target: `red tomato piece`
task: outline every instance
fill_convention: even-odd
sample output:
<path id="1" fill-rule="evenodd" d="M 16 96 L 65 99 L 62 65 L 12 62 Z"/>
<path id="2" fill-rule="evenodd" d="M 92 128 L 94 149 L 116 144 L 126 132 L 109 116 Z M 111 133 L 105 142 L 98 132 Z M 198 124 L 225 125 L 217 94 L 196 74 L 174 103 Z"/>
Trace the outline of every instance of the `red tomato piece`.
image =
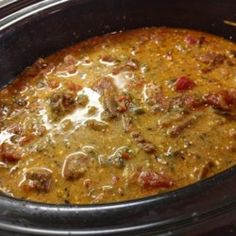
<path id="1" fill-rule="evenodd" d="M 184 40 L 187 44 L 191 45 L 195 45 L 198 44 L 199 40 L 193 36 L 191 35 L 187 35 Z"/>
<path id="2" fill-rule="evenodd" d="M 141 171 L 141 172 L 138 177 L 138 182 L 142 187 L 147 188 L 151 187 L 152 188 L 169 188 L 173 186 L 174 184 L 174 182 L 169 178 L 161 174 L 155 172 L 151 170 L 144 170 L 146 171 Z"/>
<path id="3" fill-rule="evenodd" d="M 192 80 L 185 76 L 182 76 L 178 78 L 175 83 L 175 91 L 179 92 L 183 92 L 192 88 L 196 85 L 195 84 Z"/>

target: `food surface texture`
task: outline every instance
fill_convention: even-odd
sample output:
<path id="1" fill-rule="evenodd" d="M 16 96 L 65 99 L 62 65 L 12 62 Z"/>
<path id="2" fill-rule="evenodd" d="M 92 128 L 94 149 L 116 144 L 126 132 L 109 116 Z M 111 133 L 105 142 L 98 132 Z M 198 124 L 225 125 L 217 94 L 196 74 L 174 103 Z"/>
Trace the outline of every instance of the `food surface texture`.
<path id="1" fill-rule="evenodd" d="M 45 203 L 62 204 L 91 204 L 115 202 L 141 198 L 174 190 L 194 183 L 216 174 L 236 164 L 236 45 L 232 42 L 206 33 L 182 29 L 162 28 L 144 28 L 135 30 L 109 34 L 89 39 L 46 58 L 40 58 L 30 67 L 26 68 L 16 80 L 2 89 L 0 94 L 0 190 L 5 194 L 17 198 Z"/>

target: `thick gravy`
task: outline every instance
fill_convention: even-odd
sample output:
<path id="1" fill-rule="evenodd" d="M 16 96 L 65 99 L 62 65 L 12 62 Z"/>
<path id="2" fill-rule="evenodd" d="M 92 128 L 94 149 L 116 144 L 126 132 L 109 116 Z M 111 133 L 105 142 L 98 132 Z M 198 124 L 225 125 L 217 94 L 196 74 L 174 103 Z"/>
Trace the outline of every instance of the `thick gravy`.
<path id="1" fill-rule="evenodd" d="M 216 174 L 236 164 L 236 45 L 224 39 L 204 33 L 181 29 L 159 28 L 147 28 L 97 37 L 87 40 L 44 59 L 39 59 L 19 76 L 17 80 L 0 91 L 0 187 L 2 192 L 17 198 L 46 203 L 88 204 L 112 202 L 140 198 L 177 189 Z"/>

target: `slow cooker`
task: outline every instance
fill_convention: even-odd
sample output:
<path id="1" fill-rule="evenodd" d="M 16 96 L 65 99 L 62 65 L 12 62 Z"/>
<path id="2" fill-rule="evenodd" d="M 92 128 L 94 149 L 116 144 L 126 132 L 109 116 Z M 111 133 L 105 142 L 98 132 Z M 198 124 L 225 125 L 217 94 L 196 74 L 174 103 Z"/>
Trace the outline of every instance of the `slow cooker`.
<path id="1" fill-rule="evenodd" d="M 144 0 L 50 0 L 36 1 L 32 0 L 8 1 L 2 0 L 0 12 L 0 85 L 3 86 L 16 77 L 25 67 L 30 65 L 39 57 L 46 56 L 63 48 L 90 37 L 110 32 L 149 26 L 163 26 L 194 29 L 211 33 L 236 41 L 236 4 L 235 0 Z M 15 199 L 4 195 L 0 196 L 0 236 L 17 235 L 21 236 L 46 235 L 151 235 L 236 235 L 236 166 L 222 173 L 184 188 L 156 196 L 130 201 L 100 205 L 54 205 L 37 203 Z"/>

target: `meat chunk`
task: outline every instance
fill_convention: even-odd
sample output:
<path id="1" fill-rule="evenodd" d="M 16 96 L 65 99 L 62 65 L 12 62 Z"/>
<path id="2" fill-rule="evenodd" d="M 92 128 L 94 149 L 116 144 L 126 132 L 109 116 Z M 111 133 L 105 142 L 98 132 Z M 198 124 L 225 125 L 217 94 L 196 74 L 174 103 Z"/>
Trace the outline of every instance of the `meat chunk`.
<path id="1" fill-rule="evenodd" d="M 7 163 L 10 162 L 10 163 L 19 161 L 21 159 L 21 155 L 22 156 L 19 148 L 7 143 L 3 143 L 2 145 L 1 143 L 0 150 L 0 158 L 3 162 Z"/>
<path id="2" fill-rule="evenodd" d="M 116 100 L 117 89 L 116 88 L 111 78 L 107 78 L 105 77 L 98 81 L 93 85 L 93 89 L 102 95 L 102 100 L 105 110 L 108 119 L 109 118 L 113 118 L 117 117 L 119 113 L 117 109 L 118 108 L 118 104 Z"/>
<path id="3" fill-rule="evenodd" d="M 59 64 L 57 67 L 58 72 L 59 71 L 63 71 L 63 72 L 65 71 L 69 73 L 71 73 L 71 74 L 76 72 L 76 68 L 77 60 L 73 55 L 69 54 L 64 57 L 64 62 Z"/>
<path id="4" fill-rule="evenodd" d="M 77 62 L 77 60 L 73 55 L 69 54 L 64 57 L 64 62 L 68 65 L 75 65 Z"/>
<path id="5" fill-rule="evenodd" d="M 115 95 L 112 91 L 106 90 L 105 89 L 103 96 L 103 102 L 105 110 L 109 115 L 110 118 L 114 118 L 118 116 L 119 114 L 118 109 L 117 111 L 118 105 L 118 104 L 116 100 Z"/>
<path id="6" fill-rule="evenodd" d="M 128 111 L 130 103 L 130 98 L 128 95 L 124 94 L 119 95 L 117 89 L 115 86 L 111 78 L 103 78 L 97 82 L 93 85 L 93 89 L 94 89 L 102 95 L 102 100 L 105 110 L 108 119 L 109 118 L 114 118 L 119 116 L 119 114 Z"/>
<path id="7" fill-rule="evenodd" d="M 189 95 L 189 94 L 187 95 L 186 93 L 186 95 L 182 97 L 182 101 L 184 106 L 187 110 L 193 110 L 202 106 L 203 104 L 202 98 L 197 94 L 193 94 Z"/>
<path id="8" fill-rule="evenodd" d="M 133 138 L 140 148 L 146 152 L 151 154 L 156 152 L 156 148 L 155 145 L 150 142 L 143 137 L 140 132 L 136 131 L 132 131 L 134 132 L 131 132 L 131 137 Z"/>
<path id="9" fill-rule="evenodd" d="M 33 66 L 26 69 L 23 73 L 24 76 L 28 77 L 32 77 L 45 76 L 49 74 L 53 71 L 55 67 L 53 63 L 48 63 L 45 59 L 41 58 L 39 58 L 33 65 Z M 19 82 L 19 89 L 22 85 L 23 87 L 23 83 Z"/>
<path id="10" fill-rule="evenodd" d="M 183 94 L 183 96 L 175 97 L 170 101 L 170 107 L 173 108 L 185 108 L 188 110 L 194 110 L 197 108 L 201 108 L 205 106 L 210 106 L 216 109 L 223 110 L 230 110 L 235 107 L 236 103 L 236 90 L 234 89 L 229 89 L 227 90 L 221 90 L 203 95 L 200 96 L 196 94 Z"/>
<path id="11" fill-rule="evenodd" d="M 103 55 L 105 56 L 101 56 L 99 61 L 100 63 L 105 65 L 108 66 L 113 66 L 115 65 L 120 61 L 114 57 L 110 55 Z"/>
<path id="12" fill-rule="evenodd" d="M 139 131 L 137 131 L 137 128 L 133 122 L 132 118 L 128 115 L 127 114 L 123 114 L 122 117 L 122 124 L 125 132 L 130 133 L 130 135 L 140 148 L 146 152 L 151 154 L 156 152 L 156 148 L 154 144 L 145 139 Z"/>
<path id="13" fill-rule="evenodd" d="M 115 75 L 119 74 L 120 73 L 123 71 L 131 70 L 134 71 L 132 70 L 137 70 L 139 68 L 139 64 L 137 60 L 133 59 L 128 59 L 124 64 L 113 69 L 112 73 Z"/>
<path id="14" fill-rule="evenodd" d="M 171 125 L 175 122 L 177 122 L 183 119 L 184 115 L 184 113 L 182 112 L 180 113 L 173 113 L 175 114 L 169 113 L 171 114 L 167 113 L 165 116 L 158 120 L 158 124 L 161 128 L 165 128 L 170 126 Z"/>
<path id="15" fill-rule="evenodd" d="M 103 94 L 105 90 L 114 91 L 116 90 L 116 88 L 111 78 L 105 77 L 97 81 L 93 84 L 92 88 L 100 94 Z"/>
<path id="16" fill-rule="evenodd" d="M 210 106 L 216 109 L 223 110 L 229 110 L 235 107 L 236 103 L 236 90 L 234 89 L 230 89 L 226 90 L 222 90 L 214 92 L 213 92 L 203 95 L 200 96 L 196 94 L 182 94 L 184 95 L 178 97 L 174 97 L 170 102 L 170 107 L 173 108 L 184 108 L 187 110 L 194 110 L 198 108 L 201 108 L 205 106 Z"/>
<path id="17" fill-rule="evenodd" d="M 99 60 L 110 63 L 117 61 L 116 60 L 113 56 L 109 55 L 105 55 L 99 58 L 101 59 Z"/>
<path id="18" fill-rule="evenodd" d="M 86 172 L 88 168 L 89 163 L 89 159 L 87 155 L 85 153 L 81 152 L 78 153 L 69 155 L 65 160 L 64 163 L 63 167 L 62 172 L 63 177 L 67 180 L 75 180 L 81 178 Z"/>
<path id="19" fill-rule="evenodd" d="M 229 63 L 227 64 L 232 64 L 232 61 L 228 60 L 227 56 L 222 54 L 220 54 L 213 52 L 209 52 L 199 57 L 199 61 L 206 65 L 206 67 L 202 69 L 202 73 L 206 73 L 210 72 L 214 69 L 221 65 L 226 61 Z"/>
<path id="20" fill-rule="evenodd" d="M 167 134 L 171 136 L 172 137 L 176 137 L 180 135 L 184 130 L 190 127 L 198 120 L 199 116 L 193 116 L 191 117 L 190 117 L 183 121 L 173 126 L 169 129 L 167 130 Z"/>
<path id="21" fill-rule="evenodd" d="M 54 92 L 50 98 L 50 107 L 52 112 L 57 115 L 61 115 L 66 113 L 74 109 L 76 104 L 76 94 L 72 92 L 67 91 L 63 91 L 61 92 L 55 93 Z"/>
<path id="22" fill-rule="evenodd" d="M 169 100 L 164 96 L 161 88 L 157 85 L 152 82 L 147 84 L 146 85 L 144 88 L 144 92 L 145 96 L 144 100 L 146 101 L 148 105 L 152 106 L 152 110 L 155 111 L 167 111 L 169 108 Z"/>
<path id="23" fill-rule="evenodd" d="M 138 177 L 138 183 L 141 187 L 148 188 L 169 188 L 173 187 L 174 183 L 171 179 L 161 174 L 157 173 L 152 170 L 144 170 L 142 171 L 141 171 Z"/>
<path id="24" fill-rule="evenodd" d="M 232 106 L 236 104 L 236 90 L 234 89 L 230 89 L 232 90 L 222 90 L 215 93 L 210 93 L 204 96 L 203 98 L 204 104 L 212 106 L 216 108 L 222 109 L 223 110 L 227 110 L 231 108 Z"/>
<path id="25" fill-rule="evenodd" d="M 74 81 L 69 80 L 68 82 L 67 80 L 66 86 L 68 89 L 69 90 L 73 92 L 77 92 L 81 90 L 82 88 L 82 86 L 80 84 L 76 83 L 72 82 Z"/>
<path id="26" fill-rule="evenodd" d="M 45 192 L 45 193 L 49 192 L 51 186 L 52 178 L 52 171 L 48 169 L 39 167 L 37 168 L 33 168 L 28 170 L 25 174 L 25 179 L 22 185 L 25 191 L 32 191 Z"/>
<path id="27" fill-rule="evenodd" d="M 39 58 L 34 64 L 37 69 L 38 69 L 40 75 L 41 74 L 46 75 L 50 73 L 54 68 L 55 66 L 54 67 L 53 63 L 48 63 L 45 59 L 41 58 Z"/>
<path id="28" fill-rule="evenodd" d="M 130 69 L 137 70 L 139 67 L 139 62 L 137 60 L 133 59 L 129 59 L 126 63 L 125 66 L 129 67 Z"/>
<path id="29" fill-rule="evenodd" d="M 205 54 L 201 56 L 200 56 L 199 60 L 203 63 L 214 67 L 217 66 L 218 66 L 224 63 L 224 62 L 227 58 L 226 56 L 222 54 L 218 54 L 214 52 L 209 52 Z"/>

